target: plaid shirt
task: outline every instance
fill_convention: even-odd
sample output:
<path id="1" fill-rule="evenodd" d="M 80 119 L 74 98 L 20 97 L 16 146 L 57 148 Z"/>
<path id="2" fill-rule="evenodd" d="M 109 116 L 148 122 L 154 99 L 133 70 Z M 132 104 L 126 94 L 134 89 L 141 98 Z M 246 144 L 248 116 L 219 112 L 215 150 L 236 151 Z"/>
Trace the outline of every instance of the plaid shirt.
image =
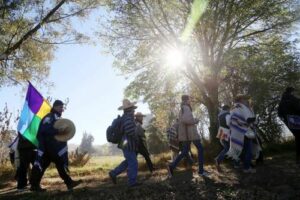
<path id="1" fill-rule="evenodd" d="M 169 142 L 169 144 L 170 148 L 174 151 L 179 151 L 179 146 L 178 135 L 177 130 L 178 132 L 178 123 L 175 123 L 174 125 L 167 130 L 167 134 Z"/>

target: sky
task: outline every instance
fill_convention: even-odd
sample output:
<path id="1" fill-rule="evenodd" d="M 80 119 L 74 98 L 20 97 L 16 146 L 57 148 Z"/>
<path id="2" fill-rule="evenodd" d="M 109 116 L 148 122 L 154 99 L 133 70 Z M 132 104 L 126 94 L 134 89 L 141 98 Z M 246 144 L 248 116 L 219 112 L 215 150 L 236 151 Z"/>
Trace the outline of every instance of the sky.
<path id="1" fill-rule="evenodd" d="M 116 69 L 112 67 L 113 59 L 111 55 L 102 53 L 105 49 L 101 46 L 100 41 L 94 40 L 95 45 L 90 44 L 78 45 L 60 45 L 55 52 L 55 56 L 50 65 L 50 74 L 47 80 L 54 83 L 54 87 L 49 88 L 36 85 L 37 90 L 45 97 L 51 96 L 53 100 L 58 99 L 64 100 L 69 98 L 69 102 L 65 111 L 62 117 L 67 118 L 73 121 L 76 127 L 76 135 L 68 142 L 74 144 L 80 144 L 82 136 L 85 131 L 93 135 L 95 139 L 93 144 L 97 145 L 106 143 L 106 129 L 111 123 L 113 119 L 122 114 L 117 108 L 122 105 L 122 101 L 124 97 L 124 90 L 129 83 L 123 76 L 118 75 L 119 73 Z M 16 115 L 17 111 L 22 109 L 25 99 L 25 94 L 24 87 L 20 85 L 16 86 L 0 88 L 0 111 L 4 109 L 6 102 L 9 109 Z M 91 35 L 95 31 L 96 23 L 96 17 L 94 12 L 89 19 L 85 21 L 74 21 L 76 27 L 80 27 L 81 31 Z M 150 113 L 147 104 L 143 104 L 138 102 L 136 111 L 139 111 L 148 114 Z"/>

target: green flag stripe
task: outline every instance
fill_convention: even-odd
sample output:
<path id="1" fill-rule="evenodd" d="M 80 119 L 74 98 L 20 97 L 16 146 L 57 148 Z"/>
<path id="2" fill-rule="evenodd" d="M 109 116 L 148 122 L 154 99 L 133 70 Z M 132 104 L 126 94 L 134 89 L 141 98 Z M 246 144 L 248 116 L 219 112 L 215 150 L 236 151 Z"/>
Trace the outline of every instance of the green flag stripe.
<path id="1" fill-rule="evenodd" d="M 38 116 L 34 116 L 34 117 L 31 122 L 29 126 L 24 133 L 23 136 L 26 138 L 36 146 L 38 145 L 38 141 L 37 141 L 36 137 L 38 130 L 41 120 Z"/>

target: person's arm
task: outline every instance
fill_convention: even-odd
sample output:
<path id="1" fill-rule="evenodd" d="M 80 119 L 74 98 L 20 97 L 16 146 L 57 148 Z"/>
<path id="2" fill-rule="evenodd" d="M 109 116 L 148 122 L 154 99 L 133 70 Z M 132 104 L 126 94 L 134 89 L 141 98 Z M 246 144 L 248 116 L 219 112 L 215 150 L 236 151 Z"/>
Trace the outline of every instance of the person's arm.
<path id="1" fill-rule="evenodd" d="M 44 133 L 48 135 L 53 135 L 53 136 L 59 133 L 59 130 L 54 128 L 54 123 L 55 123 L 54 119 L 53 119 L 49 116 L 48 116 L 44 118 L 41 123 L 40 130 L 39 132 Z"/>
<path id="2" fill-rule="evenodd" d="M 228 116 L 227 114 L 225 118 L 226 120 L 226 124 L 229 128 L 230 124 L 231 116 L 229 113 Z"/>

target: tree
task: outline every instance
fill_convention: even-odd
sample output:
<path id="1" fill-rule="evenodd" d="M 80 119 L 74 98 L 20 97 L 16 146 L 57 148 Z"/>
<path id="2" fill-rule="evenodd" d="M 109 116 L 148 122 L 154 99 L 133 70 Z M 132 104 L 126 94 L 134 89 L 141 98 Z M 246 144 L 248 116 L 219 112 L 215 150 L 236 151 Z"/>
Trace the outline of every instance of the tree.
<path id="1" fill-rule="evenodd" d="M 35 80 L 40 81 L 49 75 L 49 61 L 52 60 L 56 44 L 67 44 L 83 42 L 87 38 L 81 33 L 71 26 L 71 20 L 75 17 L 84 18 L 92 8 L 96 8 L 100 3 L 96 0 L 90 0 L 82 1 L 78 0 L 42 1 L 33 0 L 29 1 L 25 0 L 5 0 L 0 2 L 0 68 L 0 87 L 7 84 L 16 83 L 28 80 Z"/>
<path id="2" fill-rule="evenodd" d="M 150 153 L 153 154 L 158 154 L 166 151 L 169 149 L 167 140 L 166 131 L 162 132 L 152 124 L 150 124 L 146 131 L 149 133 L 147 137 L 147 143 L 149 150 Z M 155 122 L 155 119 L 154 120 Z"/>
<path id="3" fill-rule="evenodd" d="M 234 49 L 227 55 L 225 67 L 227 72 L 231 74 L 230 79 L 226 79 L 221 87 L 220 97 L 225 101 L 225 99 L 236 95 L 236 93 L 248 93 L 252 99 L 255 113 L 259 114 L 260 118 L 259 126 L 261 130 L 261 135 L 265 142 L 275 142 L 279 140 L 281 135 L 281 125 L 277 116 L 277 109 L 282 93 L 285 89 L 286 86 L 293 86 L 298 88 L 300 83 L 300 66 L 299 53 L 293 47 L 293 43 L 289 41 L 285 41 L 281 38 L 275 37 L 270 37 L 266 38 L 259 38 L 264 41 L 259 44 Z"/>
<path id="4" fill-rule="evenodd" d="M 80 146 L 79 147 L 79 151 L 84 153 L 88 153 L 90 154 L 94 152 L 93 146 L 92 144 L 94 141 L 94 137 L 90 134 L 86 132 L 84 132 L 83 135 Z"/>
<path id="5" fill-rule="evenodd" d="M 191 85 L 195 89 L 198 101 L 206 107 L 209 117 L 209 126 L 210 138 L 214 139 L 217 132 L 217 116 L 220 103 L 220 86 L 227 77 L 224 75 L 226 55 L 234 49 L 258 43 L 257 37 L 274 36 L 287 33 L 294 22 L 299 19 L 299 2 L 283 0 L 262 1 L 258 0 L 217 0 L 211 1 L 191 0 L 150 0 L 111 0 L 107 2 L 108 9 L 114 13 L 105 21 L 106 27 L 100 34 L 115 57 L 115 65 L 126 77 L 135 77 L 129 89 L 137 96 L 142 96 L 148 102 L 166 86 L 167 80 L 173 77 L 177 82 L 174 87 L 184 88 L 180 93 L 191 91 Z M 164 61 L 165 54 L 170 48 L 185 52 L 186 61 L 183 68 L 177 72 L 168 70 Z"/>

